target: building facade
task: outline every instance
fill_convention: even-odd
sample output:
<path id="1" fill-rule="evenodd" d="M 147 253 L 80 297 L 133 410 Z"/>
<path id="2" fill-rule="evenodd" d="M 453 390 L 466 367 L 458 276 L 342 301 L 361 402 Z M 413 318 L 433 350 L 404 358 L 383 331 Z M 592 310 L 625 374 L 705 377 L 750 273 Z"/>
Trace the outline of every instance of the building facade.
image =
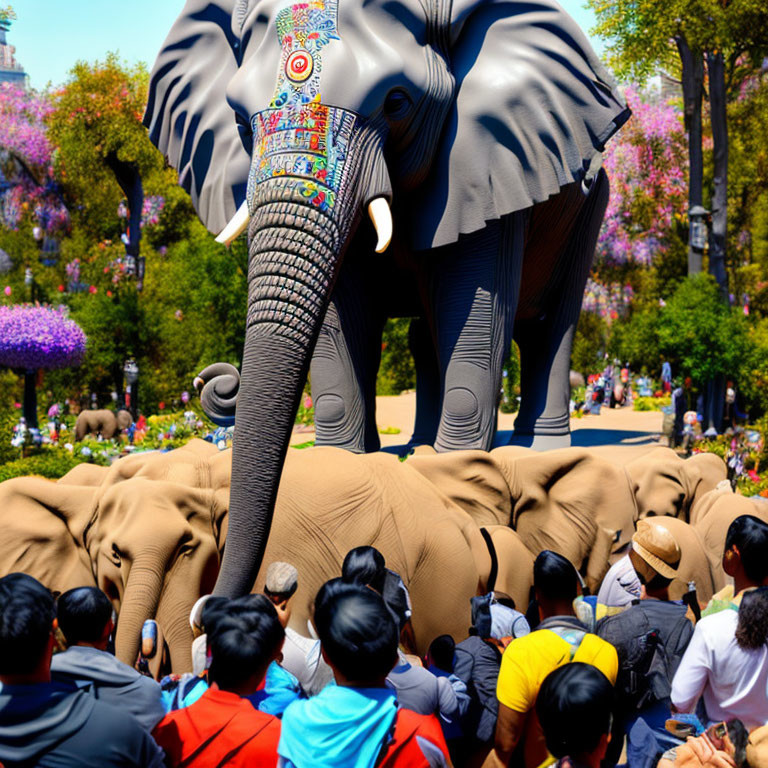
<path id="1" fill-rule="evenodd" d="M 15 48 L 7 43 L 7 33 L 10 27 L 10 23 L 5 20 L 0 20 L 0 84 L 6 82 L 14 84 L 26 89 L 28 86 L 28 76 L 24 71 L 22 66 L 14 59 Z"/>

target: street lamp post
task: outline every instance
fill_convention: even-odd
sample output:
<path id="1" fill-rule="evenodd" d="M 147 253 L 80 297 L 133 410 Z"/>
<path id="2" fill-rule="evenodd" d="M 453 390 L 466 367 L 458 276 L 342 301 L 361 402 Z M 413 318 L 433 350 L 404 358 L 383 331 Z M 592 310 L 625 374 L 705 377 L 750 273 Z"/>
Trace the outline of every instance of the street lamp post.
<path id="1" fill-rule="evenodd" d="M 697 205 L 689 208 L 689 220 L 690 232 L 689 241 L 690 245 L 688 257 L 689 259 L 689 265 L 688 274 L 696 274 L 701 272 L 703 267 L 703 256 L 708 244 L 708 225 L 707 223 L 710 212 L 701 205 Z"/>
<path id="2" fill-rule="evenodd" d="M 126 404 L 132 415 L 135 422 L 138 418 L 138 389 L 139 367 L 135 360 L 131 359 L 126 361 L 123 370 L 126 382 L 125 396 Z"/>

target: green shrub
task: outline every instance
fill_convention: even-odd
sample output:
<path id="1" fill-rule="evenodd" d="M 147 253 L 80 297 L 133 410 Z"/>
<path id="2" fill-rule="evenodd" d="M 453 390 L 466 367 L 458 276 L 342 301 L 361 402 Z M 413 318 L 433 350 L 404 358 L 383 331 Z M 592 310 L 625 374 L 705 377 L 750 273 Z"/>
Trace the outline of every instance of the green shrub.
<path id="1" fill-rule="evenodd" d="M 657 398 L 655 397 L 636 397 L 633 402 L 633 410 L 638 411 L 661 411 L 663 408 L 671 405 L 671 395 Z"/>
<path id="2" fill-rule="evenodd" d="M 57 480 L 83 461 L 66 451 L 47 451 L 36 455 L 8 462 L 0 466 L 0 482 L 17 477 L 34 475 Z"/>

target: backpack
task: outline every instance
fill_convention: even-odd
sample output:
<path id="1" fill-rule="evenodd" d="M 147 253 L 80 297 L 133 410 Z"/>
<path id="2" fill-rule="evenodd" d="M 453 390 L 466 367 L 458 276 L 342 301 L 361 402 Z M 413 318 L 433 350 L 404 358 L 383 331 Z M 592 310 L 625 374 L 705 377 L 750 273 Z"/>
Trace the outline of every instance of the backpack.
<path id="1" fill-rule="evenodd" d="M 671 692 L 671 682 L 693 633 L 693 625 L 686 616 L 687 608 L 676 603 L 651 599 L 633 602 L 628 608 L 616 615 L 604 617 L 597 623 L 596 634 L 616 647 L 619 663 L 616 687 L 621 704 L 629 712 L 641 710 L 668 698 Z"/>

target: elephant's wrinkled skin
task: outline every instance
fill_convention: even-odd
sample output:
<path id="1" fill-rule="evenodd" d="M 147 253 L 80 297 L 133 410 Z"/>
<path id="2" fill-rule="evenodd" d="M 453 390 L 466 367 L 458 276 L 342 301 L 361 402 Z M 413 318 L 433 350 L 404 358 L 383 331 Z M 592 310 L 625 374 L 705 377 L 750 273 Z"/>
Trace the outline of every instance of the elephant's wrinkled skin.
<path id="1" fill-rule="evenodd" d="M 215 592 L 232 596 L 249 590 L 262 562 L 293 420 L 321 327 L 336 323 L 328 309 L 332 293 L 365 302 L 365 296 L 354 296 L 354 265 L 376 260 L 392 239 L 390 203 L 394 204 L 397 231 L 392 258 L 402 263 L 437 260 L 425 287 L 435 296 L 432 329 L 442 380 L 438 448 L 488 447 L 501 363 L 508 348 L 518 304 L 527 233 L 535 229 L 533 205 L 551 206 L 547 231 L 565 233 L 530 279 L 532 337 L 538 346 L 524 357 L 523 382 L 543 376 L 521 426 L 542 435 L 567 433 L 567 415 L 556 392 L 557 407 L 549 414 L 549 371 L 556 371 L 567 387 L 568 351 L 607 189 L 604 174 L 596 171 L 604 144 L 629 115 L 622 98 L 577 26 L 553 0 L 515 4 L 469 0 L 373 0 L 363 3 L 332 0 L 188 0 L 153 68 L 146 119 L 151 138 L 170 160 L 208 229 L 219 233 L 237 209 L 241 212 L 221 236 L 228 241 L 249 222 L 249 299 L 234 443 L 230 535 Z M 357 226 L 367 207 L 376 221 L 377 243 L 370 228 Z M 375 360 L 378 353 L 366 337 L 359 361 Z M 546 202 L 559 194 L 578 197 L 578 204 Z M 335 410 L 321 403 L 321 422 Z M 592 180 L 590 192 L 582 194 L 581 183 Z M 370 400 L 370 375 L 363 390 Z"/>
<path id="2" fill-rule="evenodd" d="M 402 574 L 413 598 L 415 635 L 421 652 L 435 636 L 447 632 L 463 639 L 469 625 L 469 598 L 486 589 L 492 561 L 479 527 L 489 530 L 498 556 L 497 589 L 509 593 L 522 609 L 528 603 L 534 557 L 543 547 L 560 551 L 580 568 L 593 592 L 612 558 L 623 553 L 637 517 L 630 484 L 622 469 L 576 448 L 544 453 L 509 447 L 490 452 L 468 451 L 414 456 L 402 463 L 389 454 L 356 455 L 333 447 L 289 451 L 265 563 L 284 559 L 296 565 L 300 575 L 292 622 L 303 633 L 316 590 L 324 581 L 339 574 L 344 555 L 352 547 L 370 543 L 382 551 L 390 567 Z M 0 575 L 17 570 L 28 572 L 57 592 L 94 582 L 107 592 L 119 614 L 116 652 L 128 663 L 135 658 L 142 621 L 155 616 L 163 628 L 175 670 L 188 669 L 192 640 L 187 617 L 195 601 L 213 588 L 226 535 L 232 453 L 195 440 L 185 447 L 166 454 L 145 453 L 118 460 L 109 469 L 82 463 L 57 482 L 36 478 L 20 478 L 0 484 L 0 522 L 6 535 L 0 538 Z M 723 579 L 719 561 L 732 510 L 751 511 L 760 505 L 737 496 L 713 499 L 722 510 L 709 509 L 711 492 L 699 502 L 706 506 L 694 532 L 682 519 L 658 518 L 679 537 L 683 553 L 681 584 L 695 578 L 700 600 L 706 601 Z M 702 541 L 711 569 L 701 564 Z M 667 471 L 660 451 L 657 473 Z M 253 587 L 263 586 L 263 567 Z M 714 523 L 724 515 L 725 528 Z"/>

